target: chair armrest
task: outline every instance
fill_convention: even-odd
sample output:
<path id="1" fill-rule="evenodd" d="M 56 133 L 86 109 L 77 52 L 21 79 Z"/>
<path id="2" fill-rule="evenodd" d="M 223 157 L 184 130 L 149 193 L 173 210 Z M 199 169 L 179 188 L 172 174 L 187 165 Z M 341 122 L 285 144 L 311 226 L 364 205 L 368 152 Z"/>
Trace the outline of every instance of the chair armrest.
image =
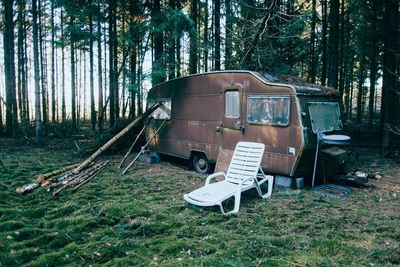
<path id="1" fill-rule="evenodd" d="M 245 179 L 241 181 L 239 185 L 239 189 L 241 190 L 241 188 L 245 182 L 252 180 L 256 183 L 257 183 L 257 178 L 255 177 L 251 177 L 246 179 Z"/>
<path id="2" fill-rule="evenodd" d="M 205 185 L 208 185 L 210 183 L 211 179 L 215 178 L 219 176 L 223 176 L 225 180 L 225 173 L 223 172 L 218 172 L 213 174 L 208 176 L 206 180 Z"/>

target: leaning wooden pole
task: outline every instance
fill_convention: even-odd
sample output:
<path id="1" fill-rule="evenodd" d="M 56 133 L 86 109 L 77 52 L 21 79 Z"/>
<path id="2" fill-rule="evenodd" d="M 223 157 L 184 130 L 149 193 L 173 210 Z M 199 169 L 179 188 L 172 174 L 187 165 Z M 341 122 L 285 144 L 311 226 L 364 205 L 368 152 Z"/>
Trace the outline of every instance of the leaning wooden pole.
<path id="1" fill-rule="evenodd" d="M 136 137 L 134 141 L 129 149 L 125 155 L 123 159 L 118 167 L 119 168 L 121 168 L 128 156 L 129 156 L 135 145 L 144 131 L 148 125 L 150 121 L 149 119 L 148 122 L 144 125 L 142 129 Z"/>
<path id="2" fill-rule="evenodd" d="M 87 159 L 81 164 L 76 168 L 74 169 L 73 173 L 76 174 L 83 170 L 85 168 L 94 160 L 110 147 L 113 144 L 117 141 L 122 137 L 142 120 L 147 117 L 157 109 L 160 105 L 158 102 L 151 107 L 145 111 L 142 115 L 138 117 L 131 123 L 125 128 L 106 143 Z"/>
<path id="3" fill-rule="evenodd" d="M 150 138 L 144 146 L 143 145 L 140 151 L 137 155 L 123 171 L 122 174 L 123 176 L 133 164 L 139 157 L 141 155 L 152 140 L 158 133 L 164 124 L 167 120 L 166 118 L 161 124 L 156 131 Z"/>

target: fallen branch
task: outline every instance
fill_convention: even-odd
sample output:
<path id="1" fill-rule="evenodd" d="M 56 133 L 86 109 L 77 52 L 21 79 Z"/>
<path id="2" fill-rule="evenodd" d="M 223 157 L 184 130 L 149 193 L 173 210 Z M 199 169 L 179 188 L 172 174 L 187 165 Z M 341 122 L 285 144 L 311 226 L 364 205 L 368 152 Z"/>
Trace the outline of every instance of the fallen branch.
<path id="1" fill-rule="evenodd" d="M 35 189 L 40 187 L 40 183 L 39 182 L 35 182 L 33 183 L 24 185 L 16 188 L 16 191 L 18 194 L 22 194 L 31 192 Z"/>
<path id="2" fill-rule="evenodd" d="M 53 191 L 53 196 L 57 196 L 62 190 L 69 186 L 76 186 L 76 185 L 81 183 L 95 175 L 105 167 L 108 162 L 108 161 L 102 163 L 94 165 L 89 169 L 87 169 L 83 172 L 78 174 L 74 174 L 69 177 L 65 180 L 61 182 L 62 183 L 57 186 L 62 185 L 61 187 L 54 192 Z"/>
<path id="3" fill-rule="evenodd" d="M 48 182 L 47 180 L 48 180 L 53 177 L 64 173 L 78 166 L 79 164 L 79 163 L 77 164 L 69 165 L 69 166 L 61 168 L 57 170 L 52 171 L 44 174 L 39 175 L 37 178 L 37 182 L 41 183 L 39 184 L 44 184 Z"/>
<path id="4" fill-rule="evenodd" d="M 75 164 L 57 170 L 40 175 L 37 177 L 37 181 L 29 184 L 23 185 L 19 187 L 16 188 L 16 192 L 20 194 L 22 194 L 29 193 L 38 188 L 42 186 L 48 185 L 53 179 L 57 178 L 57 175 L 62 174 L 70 170 L 78 165 L 79 164 Z"/>
<path id="5" fill-rule="evenodd" d="M 93 175 L 86 179 L 82 181 L 82 182 L 78 184 L 73 187 L 73 191 L 75 191 L 79 189 L 79 188 L 93 179 L 99 172 L 103 170 L 105 166 L 108 162 L 108 160 L 101 168 L 96 171 Z"/>

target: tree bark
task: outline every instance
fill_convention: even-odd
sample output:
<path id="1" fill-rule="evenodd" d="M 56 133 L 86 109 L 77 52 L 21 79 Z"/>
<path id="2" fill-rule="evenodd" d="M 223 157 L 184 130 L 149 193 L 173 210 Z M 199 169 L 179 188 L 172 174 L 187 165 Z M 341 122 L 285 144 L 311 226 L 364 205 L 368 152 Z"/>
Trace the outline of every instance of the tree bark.
<path id="1" fill-rule="evenodd" d="M 45 132 L 46 132 L 46 126 L 48 121 L 47 88 L 47 77 L 46 54 L 46 50 L 44 40 L 45 31 L 43 31 L 44 26 L 42 22 L 42 6 L 41 1 L 43 0 L 38 0 L 38 24 L 39 36 L 38 34 L 39 40 L 39 60 L 41 76 L 41 86 L 42 108 L 42 125 Z"/>
<path id="2" fill-rule="evenodd" d="M 221 69 L 221 45 L 220 26 L 221 6 L 221 0 L 214 0 L 214 25 L 215 45 L 215 70 L 217 71 Z"/>
<path id="3" fill-rule="evenodd" d="M 77 126 L 76 102 L 76 81 L 75 60 L 75 34 L 72 30 L 74 23 L 75 18 L 72 15 L 70 18 L 70 25 L 69 25 L 71 30 L 70 35 L 70 59 L 71 79 L 71 106 L 72 126 L 73 130 L 76 130 Z"/>
<path id="4" fill-rule="evenodd" d="M 385 8 L 384 19 L 384 39 L 383 68 L 382 104 L 382 108 L 383 144 L 383 151 L 384 155 L 390 155 L 392 142 L 392 133 L 390 132 L 390 128 L 399 121 L 399 114 L 395 114 L 396 106 L 399 103 L 398 98 L 399 89 L 397 87 L 396 67 L 397 67 L 397 52 L 398 33 L 396 25 L 398 25 L 399 15 L 399 4 L 398 0 L 385 0 L 384 4 Z"/>
<path id="5" fill-rule="evenodd" d="M 225 69 L 229 70 L 230 69 L 232 68 L 232 35 L 233 27 L 232 6 L 232 0 L 225 0 L 226 16 L 225 38 Z"/>
<path id="6" fill-rule="evenodd" d="M 89 76 L 90 84 L 90 97 L 91 123 L 92 131 L 94 131 L 96 126 L 96 114 L 95 105 L 94 84 L 94 65 L 93 46 L 94 40 L 93 25 L 93 21 L 92 14 L 90 14 L 89 17 L 89 29 L 90 33 L 89 46 L 89 50 L 90 78 Z"/>
<path id="7" fill-rule="evenodd" d="M 64 13 L 62 8 L 61 10 L 61 19 L 60 17 L 61 25 L 61 51 L 62 55 L 61 70 L 62 79 L 61 84 L 61 110 L 62 123 L 66 123 L 66 109 L 65 90 L 65 53 L 64 55 L 65 42 L 64 37 L 65 39 L 64 30 Z"/>
<path id="8" fill-rule="evenodd" d="M 363 86 L 365 78 L 365 60 L 366 62 L 365 53 L 365 49 L 363 46 L 361 53 L 360 65 L 359 69 L 358 86 L 357 105 L 357 123 L 361 123 L 361 121 L 363 113 L 364 106 L 363 105 L 363 100 L 362 102 L 364 91 Z"/>
<path id="9" fill-rule="evenodd" d="M 325 86 L 326 84 L 327 70 L 327 0 L 321 0 L 322 16 L 322 57 L 321 76 L 321 85 Z"/>
<path id="10" fill-rule="evenodd" d="M 338 62 L 339 70 L 339 78 L 338 85 L 341 96 L 343 96 L 344 92 L 345 82 L 347 70 L 347 66 L 345 56 L 348 53 L 345 53 L 345 49 L 348 50 L 348 46 L 346 43 L 347 38 L 345 37 L 349 34 L 347 34 L 347 28 L 345 24 L 347 23 L 345 20 L 345 0 L 342 0 L 341 6 L 340 21 L 340 29 L 339 33 L 340 39 L 339 58 Z"/>
<path id="11" fill-rule="evenodd" d="M 35 143 L 40 145 L 41 139 L 41 119 L 40 98 L 40 84 L 39 61 L 39 55 L 38 32 L 37 9 L 37 0 L 32 0 L 32 31 L 33 45 L 34 67 L 35 92 Z"/>
<path id="12" fill-rule="evenodd" d="M 205 0 L 204 9 L 204 33 L 203 37 L 205 45 L 204 54 L 204 72 L 208 72 L 208 65 L 209 61 L 208 57 L 209 53 L 209 40 L 208 23 L 209 17 L 208 12 L 209 14 L 208 4 L 208 0 Z"/>
<path id="13" fill-rule="evenodd" d="M 97 5 L 98 18 L 97 19 L 97 50 L 98 54 L 97 58 L 97 62 L 98 84 L 98 107 L 99 111 L 98 122 L 99 131 L 101 132 L 103 128 L 103 121 L 102 116 L 99 115 L 102 113 L 103 101 L 103 79 L 102 74 L 103 70 L 102 65 L 102 49 L 101 44 L 102 46 L 101 37 L 102 37 L 101 32 L 101 24 L 100 15 L 101 11 L 100 0 L 98 0 Z"/>
<path id="14" fill-rule="evenodd" d="M 117 41 L 116 37 L 117 33 L 115 32 L 116 26 L 116 2 L 113 0 L 109 0 L 109 15 L 108 19 L 109 35 L 109 85 L 110 107 L 110 111 L 109 115 L 110 119 L 110 126 L 113 127 L 115 123 L 115 119 L 117 118 L 116 112 L 117 108 L 117 103 L 118 99 L 116 94 L 118 89 L 117 83 L 117 75 L 116 71 L 117 67 L 116 64 L 117 60 L 115 51 L 117 51 Z"/>
<path id="15" fill-rule="evenodd" d="M 175 29 L 171 27 L 168 28 L 168 33 L 166 34 L 168 47 L 168 79 L 170 80 L 175 78 L 176 76 L 176 70 L 175 72 L 176 66 L 176 61 L 175 54 L 176 44 L 175 42 L 177 33 L 175 33 Z M 169 0 L 169 5 L 170 9 L 176 11 L 176 0 Z"/>
<path id="16" fill-rule="evenodd" d="M 20 118 L 22 124 L 22 128 L 25 136 L 27 133 L 28 122 L 27 113 L 27 104 L 26 97 L 27 93 L 26 74 L 27 70 L 26 70 L 25 45 L 24 43 L 26 34 L 25 26 L 26 10 L 26 4 L 25 0 L 18 0 L 17 5 L 18 3 L 18 15 L 17 19 L 18 23 L 18 94 Z"/>
<path id="17" fill-rule="evenodd" d="M 316 21 L 317 17 L 316 10 L 316 0 L 312 0 L 312 8 L 311 27 L 310 42 L 310 46 L 309 75 L 309 81 L 312 83 L 316 83 L 316 55 Z"/>
<path id="18" fill-rule="evenodd" d="M 55 123 L 56 121 L 56 106 L 55 85 L 55 39 L 55 35 L 54 14 L 54 4 L 52 0 L 51 5 L 51 94 L 52 102 L 51 100 L 52 106 L 51 104 L 52 116 L 52 122 Z"/>
<path id="19" fill-rule="evenodd" d="M 198 7 L 197 0 L 191 0 L 190 5 L 190 17 L 193 23 L 193 27 L 190 30 L 190 38 L 189 59 L 189 74 L 193 74 L 197 73 L 197 61 L 198 63 L 197 54 L 197 49 L 198 51 L 197 42 L 197 35 L 198 15 Z"/>
<path id="20" fill-rule="evenodd" d="M 328 86 L 332 87 L 337 88 L 338 84 L 338 72 L 339 38 L 339 20 L 340 0 L 331 0 L 330 2 L 329 25 L 330 25 L 329 29 L 328 52 L 328 58 L 329 56 L 328 65 Z"/>
<path id="21" fill-rule="evenodd" d="M 378 68 L 378 61 L 379 51 L 377 42 L 381 37 L 378 32 L 377 26 L 378 22 L 378 10 L 380 5 L 378 0 L 372 0 L 372 7 L 371 5 L 372 12 L 370 30 L 370 43 L 371 41 L 370 48 L 370 77 L 369 75 L 370 83 L 369 96 L 368 121 L 368 125 L 371 129 L 373 125 L 374 113 L 374 109 L 376 84 Z"/>
<path id="22" fill-rule="evenodd" d="M 18 115 L 17 111 L 16 90 L 15 71 L 14 48 L 14 33 L 13 8 L 14 0 L 3 0 L 4 10 L 4 32 L 3 36 L 4 42 L 4 74 L 5 80 L 6 102 L 6 134 L 13 137 L 16 133 L 16 129 L 18 122 L 13 119 Z"/>
<path id="23" fill-rule="evenodd" d="M 164 54 L 164 40 L 163 36 L 164 32 L 163 25 L 162 27 L 163 20 L 161 12 L 161 0 L 154 0 L 152 12 L 151 17 L 153 24 L 153 31 L 154 53 L 154 60 L 152 64 L 152 85 L 154 86 L 164 81 L 165 81 L 165 74 L 163 54 Z"/>

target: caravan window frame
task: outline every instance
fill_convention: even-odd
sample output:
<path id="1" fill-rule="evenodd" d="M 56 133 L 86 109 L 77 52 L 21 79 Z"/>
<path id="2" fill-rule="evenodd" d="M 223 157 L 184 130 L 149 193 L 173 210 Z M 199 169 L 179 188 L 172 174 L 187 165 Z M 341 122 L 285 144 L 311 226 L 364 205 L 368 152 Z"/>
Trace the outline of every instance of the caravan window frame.
<path id="1" fill-rule="evenodd" d="M 224 94 L 224 99 L 225 105 L 224 110 L 224 114 L 226 118 L 239 118 L 240 116 L 241 105 L 240 100 L 240 91 L 236 89 L 229 89 L 231 90 L 226 90 Z M 232 93 L 235 93 L 235 96 L 234 96 L 237 103 L 233 103 L 229 102 L 234 97 L 230 98 L 229 99 L 228 94 Z M 234 109 L 235 113 L 231 112 L 229 112 L 233 110 L 232 105 L 235 105 Z M 230 104 L 229 106 L 227 105 Z"/>
<path id="2" fill-rule="evenodd" d="M 290 125 L 291 115 L 291 97 L 286 95 L 248 95 L 247 100 L 247 110 L 246 119 L 249 124 L 260 125 L 268 125 L 273 126 L 286 127 Z M 285 114 L 285 122 L 283 123 L 279 123 L 274 116 L 270 119 L 274 119 L 270 122 L 266 121 L 262 121 L 262 119 L 260 119 L 260 121 L 251 120 L 250 118 L 252 105 L 251 107 L 251 100 L 254 99 L 262 99 L 275 100 L 282 99 L 286 101 L 287 108 Z"/>
<path id="3" fill-rule="evenodd" d="M 148 104 L 149 107 L 159 102 L 163 103 L 163 104 L 168 110 L 168 107 L 169 105 L 169 113 L 165 112 L 166 111 L 159 107 L 149 116 L 156 120 L 171 120 L 172 116 L 172 99 L 170 98 L 160 98 L 152 101 L 149 101 Z M 164 105 L 164 103 L 168 103 L 166 104 L 168 105 Z"/>
<path id="4" fill-rule="evenodd" d="M 310 116 L 310 121 L 313 133 L 317 133 L 317 129 L 320 129 L 321 132 L 328 132 L 339 131 L 343 129 L 343 124 L 340 104 L 339 101 L 309 101 L 307 104 L 308 111 Z M 331 112 L 323 113 L 326 115 L 330 115 L 331 121 L 329 121 L 333 124 L 328 124 L 326 119 L 321 118 L 322 112 L 317 112 L 319 111 L 315 109 L 319 106 L 323 106 L 327 107 L 330 106 L 335 108 L 335 113 Z M 322 126 L 318 123 L 325 123 L 324 125 L 325 127 L 321 129 Z"/>

